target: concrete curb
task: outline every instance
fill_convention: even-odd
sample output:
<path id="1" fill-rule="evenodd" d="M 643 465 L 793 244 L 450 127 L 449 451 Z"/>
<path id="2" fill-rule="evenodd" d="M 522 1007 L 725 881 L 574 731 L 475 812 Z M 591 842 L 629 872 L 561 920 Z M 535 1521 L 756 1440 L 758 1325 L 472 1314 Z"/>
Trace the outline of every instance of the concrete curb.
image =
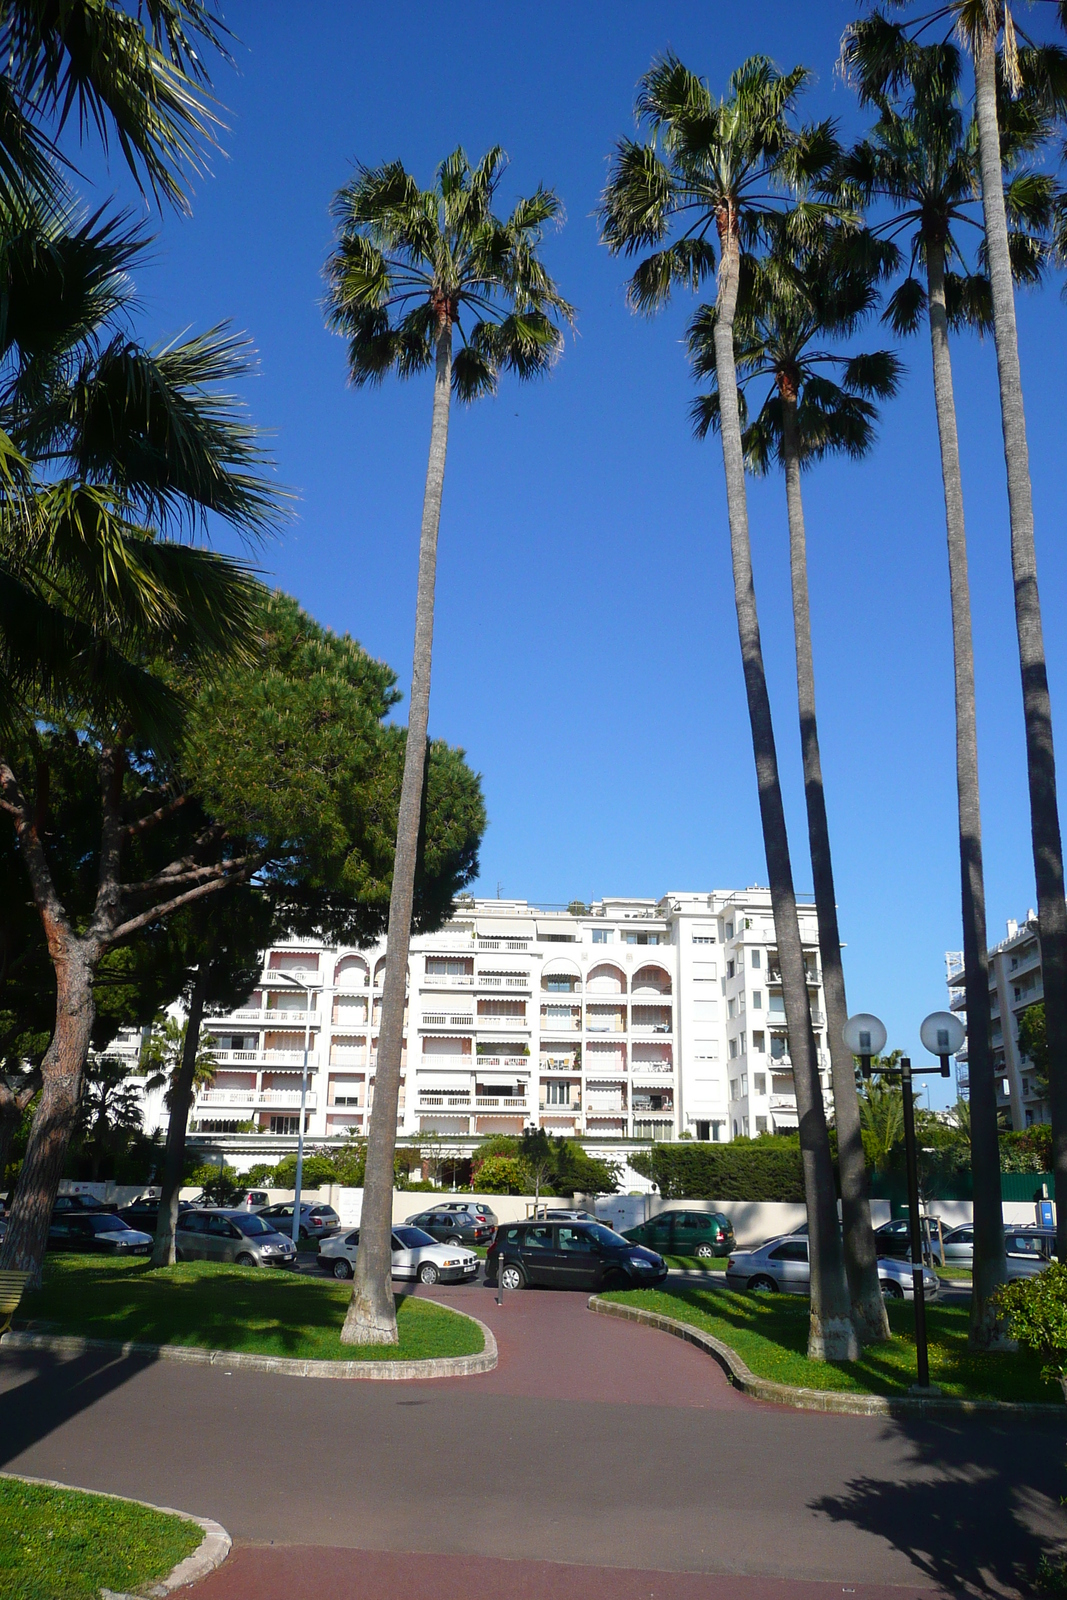
<path id="1" fill-rule="evenodd" d="M 177 1589 L 197 1582 L 223 1563 L 231 1548 L 231 1539 L 227 1532 L 218 1522 L 169 1507 L 158 1506 L 150 1502 L 26 1475 L 2 1471 L 0 1478 L 40 1486 L 81 1493 L 140 1506 L 197 1524 L 205 1534 L 198 1548 L 174 1567 L 168 1576 L 147 1587 L 139 1596 L 102 1589 L 102 1600 L 143 1600 L 147 1597 L 165 1597 Z"/>
<path id="2" fill-rule="evenodd" d="M 804 1410 L 846 1415 L 953 1419 L 968 1416 L 998 1416 L 1009 1419 L 1058 1420 L 1067 1426 L 1067 1406 L 1045 1403 L 1017 1403 L 988 1400 L 968 1401 L 945 1397 L 934 1398 L 890 1397 L 817 1390 L 777 1383 L 754 1375 L 739 1355 L 722 1341 L 680 1320 L 619 1302 L 608 1302 L 595 1295 L 587 1301 L 590 1310 L 657 1328 L 692 1344 L 710 1354 L 725 1371 L 732 1385 L 753 1398 Z"/>
<path id="3" fill-rule="evenodd" d="M 302 1360 L 204 1348 L 116 1341 L 25 1332 L 9 1333 L 0 1338 L 0 1351 L 39 1349 L 72 1359 L 95 1350 L 115 1356 L 141 1356 L 223 1368 L 229 1371 L 239 1369 L 297 1377 L 344 1380 L 393 1381 L 469 1376 L 491 1371 L 498 1365 L 498 1349 L 492 1330 L 478 1319 L 449 1306 L 443 1308 L 476 1324 L 483 1334 L 484 1350 L 476 1355 L 408 1360 L 382 1361 Z"/>

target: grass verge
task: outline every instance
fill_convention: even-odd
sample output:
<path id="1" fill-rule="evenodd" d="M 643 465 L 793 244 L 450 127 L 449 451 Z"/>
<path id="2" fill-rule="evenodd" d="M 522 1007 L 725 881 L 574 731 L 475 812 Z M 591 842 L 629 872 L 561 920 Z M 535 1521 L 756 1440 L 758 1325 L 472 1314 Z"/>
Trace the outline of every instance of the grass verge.
<path id="1" fill-rule="evenodd" d="M 23 1298 L 17 1326 L 32 1322 L 37 1331 L 163 1345 L 186 1345 L 300 1359 L 389 1360 L 480 1354 L 484 1344 L 482 1332 L 471 1320 L 418 1297 L 397 1297 L 399 1346 L 341 1346 L 340 1332 L 351 1295 L 350 1286 L 275 1269 L 253 1269 L 200 1261 L 152 1270 L 144 1260 L 111 1262 L 84 1256 L 50 1256 L 46 1259 L 43 1288 Z"/>
<path id="2" fill-rule="evenodd" d="M 0 1478 L 0 1600 L 96 1600 L 102 1587 L 122 1592 L 140 1589 L 162 1578 L 199 1546 L 203 1536 L 199 1527 L 174 1516 L 82 1491 L 54 1489 Z"/>
<path id="3" fill-rule="evenodd" d="M 602 1298 L 635 1305 L 691 1324 L 730 1345 L 757 1376 L 781 1383 L 824 1390 L 903 1396 L 915 1379 L 914 1313 L 910 1303 L 889 1303 L 888 1310 L 893 1336 L 888 1344 L 868 1347 L 856 1363 L 817 1363 L 806 1359 L 809 1312 L 808 1299 L 786 1295 L 743 1295 L 716 1285 L 690 1284 L 673 1290 L 610 1291 Z M 1025 1402 L 1064 1403 L 1061 1387 L 1041 1380 L 1039 1358 L 1024 1352 L 977 1353 L 967 1349 L 969 1308 L 927 1305 L 927 1325 L 931 1381 L 948 1397 Z"/>
<path id="4" fill-rule="evenodd" d="M 669 1267 L 676 1270 L 687 1270 L 691 1272 L 703 1271 L 719 1273 L 725 1272 L 728 1258 L 724 1257 L 700 1258 L 685 1255 L 665 1254 L 663 1258 Z"/>

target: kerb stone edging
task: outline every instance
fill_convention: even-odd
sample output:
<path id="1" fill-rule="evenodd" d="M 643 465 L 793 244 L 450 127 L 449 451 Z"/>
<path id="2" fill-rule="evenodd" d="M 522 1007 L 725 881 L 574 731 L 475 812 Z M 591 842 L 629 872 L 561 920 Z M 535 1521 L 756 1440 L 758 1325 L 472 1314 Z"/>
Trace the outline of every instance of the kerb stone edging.
<path id="1" fill-rule="evenodd" d="M 159 1345 L 27 1332 L 8 1333 L 0 1337 L 0 1350 L 41 1349 L 72 1359 L 95 1350 L 118 1356 L 144 1356 L 187 1363 L 311 1378 L 350 1380 L 393 1381 L 469 1376 L 491 1371 L 498 1365 L 498 1347 L 491 1329 L 477 1318 L 449 1307 L 442 1307 L 477 1324 L 483 1335 L 484 1350 L 475 1355 L 392 1361 L 353 1361 L 285 1358 L 189 1346 Z"/>
<path id="2" fill-rule="evenodd" d="M 605 1301 L 595 1294 L 588 1301 L 589 1310 L 637 1322 L 669 1333 L 706 1351 L 722 1366 L 732 1384 L 750 1397 L 805 1410 L 863 1416 L 956 1417 L 974 1415 L 998 1415 L 1008 1418 L 1057 1419 L 1067 1425 L 1067 1406 L 1035 1402 L 1021 1403 L 986 1400 L 969 1401 L 952 1398 L 889 1397 L 818 1390 L 784 1384 L 756 1376 L 732 1347 L 681 1320 L 622 1303 Z"/>
<path id="3" fill-rule="evenodd" d="M 205 1577 L 225 1560 L 231 1548 L 231 1538 L 219 1522 L 183 1511 L 133 1498 L 12 1472 L 0 1471 L 0 1478 L 60 1490 L 86 1494 L 136 1505 L 197 1524 L 205 1535 L 196 1550 L 177 1564 L 167 1576 L 142 1590 L 139 1595 L 121 1593 L 105 1589 L 101 1591 L 102 1600 L 144 1600 L 147 1596 L 156 1600 Z"/>

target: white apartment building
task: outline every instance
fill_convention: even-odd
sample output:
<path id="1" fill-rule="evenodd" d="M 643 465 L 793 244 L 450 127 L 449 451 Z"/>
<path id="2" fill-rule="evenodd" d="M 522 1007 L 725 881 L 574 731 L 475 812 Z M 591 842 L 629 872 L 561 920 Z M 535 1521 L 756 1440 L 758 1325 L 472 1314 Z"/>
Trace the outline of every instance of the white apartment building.
<path id="1" fill-rule="evenodd" d="M 997 1078 L 998 1109 L 1007 1111 L 1015 1131 L 1050 1120 L 1050 1109 L 1042 1094 L 1030 1060 L 1020 1052 L 1018 1041 L 1019 1021 L 1025 1009 L 1044 998 L 1040 945 L 1036 912 L 1030 908 L 1022 925 L 1014 919 L 1007 920 L 1005 939 L 989 950 L 989 980 L 991 1007 L 991 1039 Z M 946 976 L 950 997 L 950 1007 L 966 1024 L 966 999 L 963 984 L 963 953 L 946 951 Z M 966 1099 L 968 1091 L 967 1042 L 957 1056 L 956 1078 L 959 1093 Z"/>
<path id="2" fill-rule="evenodd" d="M 716 1140 L 797 1127 L 797 1118 L 769 891 L 668 894 L 659 900 L 604 899 L 581 911 L 542 911 L 522 901 L 460 899 L 446 928 L 411 940 L 398 1136 L 435 1135 L 453 1142 L 538 1127 L 598 1144 L 692 1138 Z M 386 955 L 384 941 L 369 949 L 339 948 L 297 938 L 266 951 L 260 984 L 242 1008 L 206 1023 L 217 1044 L 218 1076 L 197 1098 L 191 1125 L 194 1134 L 222 1136 L 249 1132 L 291 1140 L 298 1131 L 305 1028 L 310 1042 L 305 1134 L 317 1140 L 366 1131 L 372 1106 Z M 830 1087 L 814 907 L 799 909 L 824 1090 Z"/>

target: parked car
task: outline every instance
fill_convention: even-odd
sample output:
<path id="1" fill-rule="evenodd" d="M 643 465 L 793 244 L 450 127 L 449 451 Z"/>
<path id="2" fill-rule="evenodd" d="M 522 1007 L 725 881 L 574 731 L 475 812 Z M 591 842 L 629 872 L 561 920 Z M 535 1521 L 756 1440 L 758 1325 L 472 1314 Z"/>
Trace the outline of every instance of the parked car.
<path id="1" fill-rule="evenodd" d="M 334 1232 L 340 1225 L 339 1215 L 331 1205 L 318 1203 L 301 1203 L 298 1237 L 303 1240 L 313 1237 L 321 1239 Z M 254 1213 L 266 1220 L 279 1231 L 291 1235 L 294 1212 L 294 1202 L 284 1202 L 266 1206 Z"/>
<path id="2" fill-rule="evenodd" d="M 76 1209 L 70 1209 L 51 1219 L 47 1240 L 47 1249 L 56 1251 L 97 1253 L 115 1255 L 147 1255 L 153 1247 L 152 1234 L 130 1227 L 121 1217 L 109 1212 L 83 1212 Z"/>
<path id="3" fill-rule="evenodd" d="M 260 1215 L 235 1209 L 197 1210 L 182 1213 L 175 1235 L 175 1250 L 179 1260 L 205 1259 L 248 1266 L 288 1266 L 294 1262 L 296 1253 L 291 1238 L 280 1233 Z"/>
<path id="4" fill-rule="evenodd" d="M 879 1257 L 893 1257 L 907 1260 L 910 1256 L 910 1220 L 906 1217 L 891 1220 L 874 1230 L 874 1235 Z M 933 1216 L 922 1216 L 920 1223 L 929 1222 L 932 1226 L 928 1237 L 926 1227 L 922 1228 L 924 1248 L 929 1248 L 935 1265 L 944 1264 L 941 1260 L 937 1226 L 939 1219 Z"/>
<path id="5" fill-rule="evenodd" d="M 768 1241 L 754 1250 L 734 1253 L 728 1260 L 725 1277 L 727 1287 L 737 1291 L 791 1293 L 806 1296 L 811 1288 L 807 1238 L 796 1233 Z M 877 1263 L 880 1285 L 885 1299 L 907 1299 L 914 1298 L 911 1261 L 879 1256 Z M 940 1287 L 935 1271 L 923 1266 L 924 1300 L 938 1299 Z"/>
<path id="6" fill-rule="evenodd" d="M 457 1202 L 443 1203 L 438 1209 L 453 1212 L 465 1212 L 477 1215 L 483 1220 L 494 1226 L 498 1223 L 497 1215 L 488 1204 L 482 1201 L 467 1201 Z"/>
<path id="7" fill-rule="evenodd" d="M 392 1235 L 392 1277 L 432 1284 L 438 1282 L 470 1282 L 477 1274 L 480 1260 L 474 1253 L 461 1247 L 441 1244 L 420 1228 L 406 1225 L 394 1228 Z M 339 1279 L 352 1278 L 360 1234 L 358 1228 L 349 1232 L 339 1232 L 324 1240 L 319 1255 L 320 1265 Z"/>
<path id="8" fill-rule="evenodd" d="M 514 1290 L 533 1285 L 590 1290 L 612 1287 L 656 1286 L 666 1278 L 668 1270 L 662 1256 L 621 1236 L 600 1223 L 558 1222 L 540 1219 L 501 1227 L 486 1256 L 486 1283 L 500 1281 L 504 1288 Z"/>
<path id="9" fill-rule="evenodd" d="M 595 1215 L 584 1210 L 549 1208 L 541 1207 L 535 1214 L 535 1218 L 543 1218 L 547 1220 L 572 1221 L 587 1221 L 594 1222 L 598 1221 Z"/>
<path id="10" fill-rule="evenodd" d="M 1004 1225 L 1007 1275 L 1009 1279 L 1033 1276 L 1055 1257 L 1055 1230 L 1037 1228 L 1032 1225 Z M 971 1266 L 973 1262 L 974 1230 L 973 1224 L 965 1224 L 948 1231 L 944 1237 L 946 1264 L 959 1266 Z"/>
<path id="11" fill-rule="evenodd" d="M 705 1259 L 728 1255 L 735 1247 L 734 1229 L 726 1214 L 676 1210 L 661 1212 L 644 1223 L 624 1231 L 623 1237 L 633 1242 L 649 1246 L 663 1253 L 694 1256 Z"/>
<path id="12" fill-rule="evenodd" d="M 406 1225 L 421 1229 L 436 1240 L 454 1245 L 491 1245 L 496 1230 L 494 1224 L 485 1220 L 477 1214 L 464 1211 L 450 1211 L 444 1207 L 421 1213 L 406 1219 Z"/>
<path id="13" fill-rule="evenodd" d="M 137 1200 L 121 1208 L 117 1215 L 131 1227 L 138 1228 L 154 1235 L 158 1224 L 159 1198 Z M 191 1202 L 178 1200 L 179 1217 L 183 1211 L 192 1209 Z"/>
<path id="14" fill-rule="evenodd" d="M 70 1211 L 116 1214 L 118 1207 L 113 1204 L 106 1204 L 90 1194 L 79 1194 L 57 1195 L 53 1205 L 53 1215 Z"/>
<path id="15" fill-rule="evenodd" d="M 261 1211 L 269 1206 L 270 1200 L 268 1191 L 260 1189 L 251 1189 L 244 1192 L 234 1203 L 237 1208 L 249 1211 Z"/>

